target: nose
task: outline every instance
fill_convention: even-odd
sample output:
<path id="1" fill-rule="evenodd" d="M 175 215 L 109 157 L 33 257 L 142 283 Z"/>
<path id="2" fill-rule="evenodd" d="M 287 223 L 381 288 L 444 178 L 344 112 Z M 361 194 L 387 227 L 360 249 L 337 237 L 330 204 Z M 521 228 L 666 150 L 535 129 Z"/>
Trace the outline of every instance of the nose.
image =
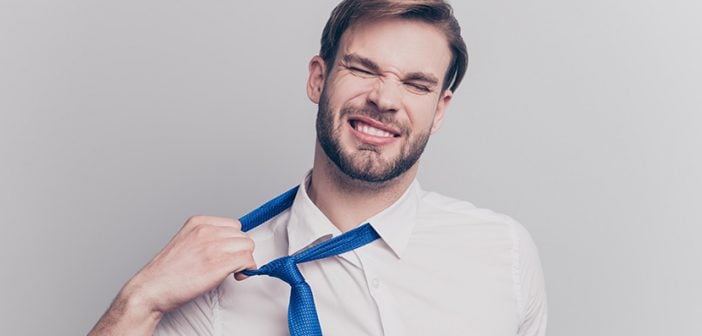
<path id="1" fill-rule="evenodd" d="M 380 112 L 398 112 L 402 98 L 400 89 L 395 81 L 388 79 L 378 79 L 367 96 L 368 103 L 375 106 Z"/>

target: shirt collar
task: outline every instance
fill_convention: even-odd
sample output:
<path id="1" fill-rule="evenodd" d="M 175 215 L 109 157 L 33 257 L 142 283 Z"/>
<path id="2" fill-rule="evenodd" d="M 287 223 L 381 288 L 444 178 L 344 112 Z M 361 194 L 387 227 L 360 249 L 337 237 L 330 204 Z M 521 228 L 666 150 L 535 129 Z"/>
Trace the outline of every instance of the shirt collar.
<path id="1" fill-rule="evenodd" d="M 290 217 L 287 228 L 289 246 L 287 252 L 291 255 L 319 241 L 328 239 L 341 233 L 311 200 L 306 190 L 306 183 L 311 176 L 311 172 L 302 181 L 290 210 Z M 371 224 L 391 251 L 399 258 L 405 250 L 416 221 L 416 210 L 418 205 L 421 188 L 416 178 L 400 198 L 394 203 L 376 215 L 363 221 L 359 225 L 367 222 Z"/>

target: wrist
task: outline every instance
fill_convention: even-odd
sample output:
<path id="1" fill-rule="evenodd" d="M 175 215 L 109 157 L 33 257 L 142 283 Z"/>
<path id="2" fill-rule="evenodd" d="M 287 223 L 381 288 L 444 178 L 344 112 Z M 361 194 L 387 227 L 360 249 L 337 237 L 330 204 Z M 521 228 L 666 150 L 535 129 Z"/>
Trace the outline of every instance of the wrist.
<path id="1" fill-rule="evenodd" d="M 157 306 L 147 288 L 140 283 L 136 277 L 128 281 L 120 291 L 116 299 L 120 301 L 126 312 L 129 312 L 130 315 L 160 319 L 163 313 Z"/>
<path id="2" fill-rule="evenodd" d="M 120 294 L 117 299 L 121 301 L 120 304 L 123 308 L 125 315 L 143 320 L 154 320 L 158 322 L 164 313 L 154 308 L 150 301 L 146 296 L 138 292 L 126 292 Z"/>
<path id="3" fill-rule="evenodd" d="M 132 287 L 125 285 L 113 302 L 110 307 L 94 327 L 88 335 L 151 335 L 159 322 L 163 314 L 159 311 L 152 309 L 144 298 L 138 291 L 134 291 Z"/>

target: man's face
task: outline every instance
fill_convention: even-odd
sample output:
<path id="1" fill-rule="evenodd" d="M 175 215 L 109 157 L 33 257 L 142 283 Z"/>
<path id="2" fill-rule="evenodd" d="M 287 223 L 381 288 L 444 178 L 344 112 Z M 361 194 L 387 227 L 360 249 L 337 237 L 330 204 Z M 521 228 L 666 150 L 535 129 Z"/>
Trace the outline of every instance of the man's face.
<path id="1" fill-rule="evenodd" d="M 443 116 L 443 112 L 451 97 L 451 91 L 442 91 L 443 80 L 451 59 L 451 54 L 445 37 L 441 31 L 425 22 L 394 19 L 374 22 L 358 22 L 344 33 L 332 68 L 325 78 L 318 101 L 317 132 L 318 141 L 326 154 L 343 173 L 355 179 L 370 182 L 385 182 L 401 175 L 416 164 L 431 134 L 438 128 Z"/>

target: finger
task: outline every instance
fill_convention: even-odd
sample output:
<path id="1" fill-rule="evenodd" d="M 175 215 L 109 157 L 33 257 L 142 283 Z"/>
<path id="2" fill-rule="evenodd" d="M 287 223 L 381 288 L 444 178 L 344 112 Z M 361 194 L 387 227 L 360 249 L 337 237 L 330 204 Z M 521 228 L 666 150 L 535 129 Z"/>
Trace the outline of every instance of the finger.
<path id="1" fill-rule="evenodd" d="M 229 265 L 231 273 L 234 273 L 234 278 L 238 280 L 242 280 L 248 277 L 240 272 L 246 269 L 256 269 L 257 267 L 253 255 L 253 251 L 255 247 L 255 244 L 253 240 L 247 237 L 237 237 L 235 238 L 229 238 L 223 241 L 224 246 L 222 247 L 226 252 L 229 257 L 225 262 Z"/>
<path id="2" fill-rule="evenodd" d="M 234 278 L 238 281 L 240 281 L 244 280 L 248 278 L 248 276 L 243 273 L 239 272 L 237 273 L 233 273 Z"/>
<path id="3" fill-rule="evenodd" d="M 230 238 L 223 239 L 217 242 L 217 248 L 222 254 L 222 262 L 223 262 L 231 267 L 230 272 L 238 272 L 255 264 L 253 258 L 253 253 L 255 246 L 255 244 L 253 240 L 247 237 L 236 237 Z"/>
<path id="4" fill-rule="evenodd" d="M 248 270 L 253 270 L 257 269 L 257 265 L 256 265 L 254 260 L 251 257 L 250 263 L 241 269 L 234 272 L 233 275 L 236 280 L 240 281 L 244 280 L 249 277 L 245 274 L 241 271 Z"/>
<path id="5" fill-rule="evenodd" d="M 241 223 L 237 220 L 232 218 L 224 217 L 211 216 L 201 215 L 197 215 L 189 218 L 186 222 L 185 226 L 194 227 L 205 224 L 217 226 L 232 227 L 241 230 Z"/>
<path id="6" fill-rule="evenodd" d="M 245 279 L 249 277 L 243 273 L 242 272 L 242 271 L 247 270 L 253 270 L 257 269 L 257 266 L 253 258 L 253 257 L 246 259 L 244 263 L 242 265 L 241 262 L 244 261 L 240 259 L 236 261 L 236 264 L 240 267 L 238 267 L 232 272 L 235 279 L 239 281 L 240 281 Z"/>
<path id="7" fill-rule="evenodd" d="M 240 239 L 251 239 L 247 234 L 235 228 L 231 227 L 210 225 L 211 224 L 201 224 L 187 230 L 185 230 L 184 239 L 188 239 L 193 242 L 208 243 L 226 242 L 226 240 L 235 238 Z M 225 252 L 230 250 L 224 249 Z"/>
<path id="8" fill-rule="evenodd" d="M 238 237 L 232 237 L 224 238 L 220 240 L 221 246 L 223 251 L 230 254 L 235 255 L 245 252 L 252 254 L 255 247 L 255 242 L 251 238 L 246 235 Z"/>
<path id="9" fill-rule="evenodd" d="M 212 225 L 228 227 L 231 227 L 235 228 L 239 230 L 241 229 L 241 224 L 239 220 L 233 218 L 208 216 L 207 218 L 208 224 Z"/>
<path id="10" fill-rule="evenodd" d="M 221 226 L 211 226 L 214 235 L 221 238 L 245 238 L 250 239 L 250 236 L 246 233 L 238 229 L 233 227 Z"/>
<path id="11" fill-rule="evenodd" d="M 253 257 L 253 250 L 254 244 L 250 239 L 242 238 L 228 238 L 228 239 L 210 243 L 208 254 L 212 255 L 212 269 L 217 273 L 221 273 L 223 277 L 232 273 L 238 273 L 246 269 L 256 269 L 257 267 Z"/>

